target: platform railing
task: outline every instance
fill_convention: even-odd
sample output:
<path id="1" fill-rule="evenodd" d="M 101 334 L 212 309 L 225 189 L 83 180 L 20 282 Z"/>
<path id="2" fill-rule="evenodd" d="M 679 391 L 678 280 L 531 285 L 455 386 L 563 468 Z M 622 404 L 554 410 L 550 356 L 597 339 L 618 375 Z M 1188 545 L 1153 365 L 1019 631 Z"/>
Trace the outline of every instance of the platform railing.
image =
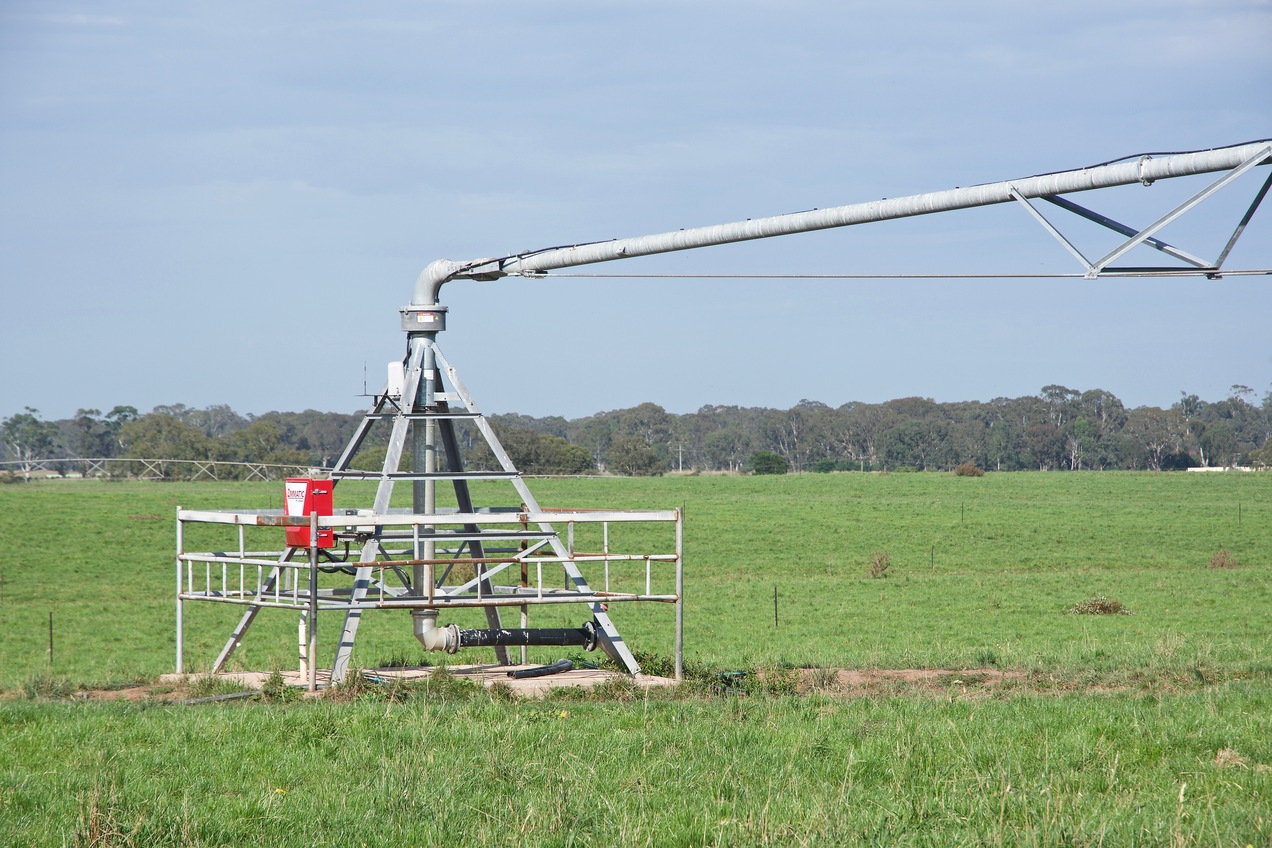
<path id="1" fill-rule="evenodd" d="M 312 619 L 321 611 L 521 607 L 523 627 L 534 605 L 587 604 L 603 610 L 613 603 L 648 602 L 675 604 L 676 667 L 682 668 L 683 513 L 679 510 L 614 511 L 558 510 L 535 512 L 513 509 L 464 513 L 378 514 L 363 509 L 332 516 L 287 516 L 276 510 L 228 511 L 178 509 L 176 568 L 178 671 L 183 670 L 183 605 L 187 602 L 208 602 L 260 609 L 290 609 Z M 248 544 L 248 528 L 281 528 L 309 527 L 312 546 L 264 548 L 258 542 L 265 531 L 251 529 L 253 545 Z M 650 550 L 615 544 L 621 526 L 667 526 L 673 535 Z M 234 534 L 215 550 L 186 550 L 193 526 L 216 525 Z M 372 568 L 370 591 L 354 592 L 353 569 Z M 359 561 L 355 555 L 370 538 L 380 541 L 381 558 Z M 324 529 L 334 533 L 335 548 L 319 548 L 316 543 Z M 570 562 L 586 575 L 582 586 L 570 579 L 566 564 Z M 468 542 L 482 541 L 486 556 L 467 556 Z M 425 577 L 421 585 L 410 585 L 408 575 L 421 566 Z M 580 550 L 577 540 L 584 535 L 601 550 Z M 200 542 L 222 531 L 205 527 Z M 425 542 L 433 542 L 433 557 L 424 558 Z M 490 541 L 516 545 L 496 549 Z"/>

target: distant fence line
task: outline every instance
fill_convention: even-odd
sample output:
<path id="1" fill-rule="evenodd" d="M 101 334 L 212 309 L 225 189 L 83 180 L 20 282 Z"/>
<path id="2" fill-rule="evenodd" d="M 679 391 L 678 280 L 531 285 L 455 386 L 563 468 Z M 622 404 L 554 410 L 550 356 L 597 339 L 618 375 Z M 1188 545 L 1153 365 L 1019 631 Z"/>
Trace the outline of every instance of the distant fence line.
<path id="1" fill-rule="evenodd" d="M 0 470 L 18 474 L 38 474 L 64 476 L 70 471 L 84 477 L 129 476 L 144 480 L 167 480 L 169 469 L 175 466 L 190 470 L 183 478 L 189 480 L 208 479 L 212 480 L 229 479 L 240 481 L 260 480 L 264 481 L 277 480 L 289 476 L 303 476 L 327 471 L 313 466 L 299 465 L 285 465 L 253 462 L 119 457 L 99 457 L 95 458 L 64 457 L 24 461 L 0 461 Z"/>

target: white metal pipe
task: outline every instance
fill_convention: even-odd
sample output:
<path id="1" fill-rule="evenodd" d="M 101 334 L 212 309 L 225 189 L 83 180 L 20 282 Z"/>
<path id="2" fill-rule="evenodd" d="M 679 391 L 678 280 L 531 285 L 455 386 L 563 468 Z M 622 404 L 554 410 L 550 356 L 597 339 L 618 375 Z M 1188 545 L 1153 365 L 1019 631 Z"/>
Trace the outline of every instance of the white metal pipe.
<path id="1" fill-rule="evenodd" d="M 414 472 L 430 475 L 436 472 L 436 422 L 432 417 L 421 420 L 417 419 L 412 423 L 413 447 L 412 467 Z M 419 387 L 416 392 L 415 412 L 431 411 L 435 401 L 435 389 L 434 374 L 436 367 L 435 348 L 430 342 L 425 348 Z M 436 481 L 429 477 L 413 482 L 413 509 L 416 514 L 436 515 Z M 412 571 L 413 592 L 420 595 L 425 575 L 423 566 L 415 566 Z M 430 560 L 436 556 L 436 544 L 431 533 L 423 544 L 423 559 Z M 431 341 L 435 334 L 424 334 Z M 431 531 L 434 525 L 424 525 Z"/>
<path id="2" fill-rule="evenodd" d="M 310 533 L 308 599 L 308 613 L 306 617 L 307 633 L 307 689 L 311 692 L 317 691 L 317 659 L 318 565 L 318 515 L 315 510 L 310 516 Z"/>
<path id="3" fill-rule="evenodd" d="M 184 643 L 184 627 L 183 602 L 181 597 L 182 585 L 182 572 L 184 549 L 184 527 L 181 517 L 181 507 L 177 506 L 177 522 L 176 526 L 177 540 L 177 555 L 175 567 L 176 587 L 176 643 L 175 650 L 176 654 L 175 673 L 180 674 L 184 673 L 183 661 Z"/>
<path id="4" fill-rule="evenodd" d="M 434 609 L 412 610 L 413 632 L 418 641 L 422 644 L 427 651 L 442 651 L 453 654 L 459 650 L 459 628 L 453 624 L 442 627 L 437 627 L 438 610 Z"/>
<path id="5" fill-rule="evenodd" d="M 1233 169 L 1254 158 L 1260 164 L 1272 163 L 1272 146 L 1266 141 L 1152 158 L 1148 156 L 1103 165 L 941 191 L 709 226 L 651 235 L 550 249 L 497 259 L 481 259 L 464 262 L 438 260 L 427 267 L 417 280 L 413 304 L 435 304 L 442 283 L 458 278 L 488 280 L 511 274 L 521 274 L 859 224 L 1011 202 L 1015 193 L 1027 198 L 1051 196 L 1142 182 L 1146 185 L 1158 180 Z"/>
<path id="6" fill-rule="evenodd" d="M 308 646 L 307 609 L 302 609 L 299 615 L 298 630 L 299 679 L 307 683 L 308 677 Z"/>
<path id="7" fill-rule="evenodd" d="M 679 681 L 683 680 L 683 634 L 684 612 L 683 577 L 683 517 L 681 511 L 677 509 L 677 520 L 675 526 L 675 537 L 676 559 L 675 588 L 676 599 L 675 606 L 675 622 L 674 643 L 675 665 L 675 679 Z"/>

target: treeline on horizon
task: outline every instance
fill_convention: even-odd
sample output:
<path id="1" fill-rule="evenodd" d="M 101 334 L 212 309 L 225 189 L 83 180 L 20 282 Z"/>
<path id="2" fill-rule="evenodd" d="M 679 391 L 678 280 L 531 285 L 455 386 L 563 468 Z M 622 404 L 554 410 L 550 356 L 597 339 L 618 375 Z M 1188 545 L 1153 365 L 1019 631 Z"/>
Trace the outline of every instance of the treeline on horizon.
<path id="1" fill-rule="evenodd" d="M 518 469 L 528 474 L 657 474 L 667 472 L 739 472 L 785 470 L 796 472 L 869 471 L 947 471 L 967 463 L 986 470 L 1169 470 L 1200 466 L 1272 466 L 1272 390 L 1256 405 L 1253 390 L 1237 384 L 1223 400 L 1206 401 L 1187 393 L 1167 409 L 1148 406 L 1129 409 L 1111 392 L 1047 385 L 1036 396 L 945 403 L 914 396 L 876 404 L 853 402 L 835 408 L 807 399 L 787 410 L 707 405 L 692 413 L 674 415 L 653 402 L 576 419 L 504 414 L 487 416 Z M 177 404 L 142 412 L 120 405 L 108 412 L 82 408 L 74 418 L 45 422 L 33 408 L 0 422 L 0 459 L 19 466 L 37 460 L 63 460 L 69 472 L 75 458 L 102 457 L 221 461 L 329 468 L 338 459 L 363 413 L 279 412 L 242 416 L 223 404 L 200 409 Z M 466 468 L 496 468 L 496 460 L 475 428 L 457 423 Z M 353 466 L 377 471 L 383 463 L 388 427 L 371 432 Z M 175 479 L 195 473 L 190 467 L 161 467 L 163 477 Z"/>

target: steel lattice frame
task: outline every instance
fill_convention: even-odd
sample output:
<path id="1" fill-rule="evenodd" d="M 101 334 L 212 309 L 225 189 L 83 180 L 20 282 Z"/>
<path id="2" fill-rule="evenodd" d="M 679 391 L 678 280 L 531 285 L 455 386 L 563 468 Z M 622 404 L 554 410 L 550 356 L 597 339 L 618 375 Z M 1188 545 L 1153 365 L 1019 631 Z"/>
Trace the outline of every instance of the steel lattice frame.
<path id="1" fill-rule="evenodd" d="M 330 676 L 335 684 L 347 675 L 362 615 L 369 610 L 483 609 L 490 629 L 502 630 L 500 611 L 515 607 L 526 629 L 532 606 L 578 604 L 588 607 L 600 648 L 633 675 L 641 668 L 607 612 L 610 603 L 651 602 L 675 605 L 675 675 L 683 668 L 682 511 L 568 511 L 543 509 L 437 344 L 436 333 L 444 324 L 444 307 L 422 311 L 408 306 L 403 312 L 409 343 L 400 395 L 389 385 L 373 402 L 330 474 L 332 480 L 365 479 L 378 481 L 373 505 L 350 516 L 295 518 L 273 511 L 205 511 L 178 509 L 177 602 L 177 672 L 184 671 L 183 604 L 200 600 L 246 607 L 210 670 L 221 672 L 263 608 L 300 610 L 302 634 L 301 664 L 316 687 L 316 622 L 319 611 L 340 611 L 345 615 Z M 267 552 L 246 550 L 244 527 L 282 527 L 312 524 L 313 547 Z M 611 527 L 654 523 L 672 528 L 664 548 L 656 552 L 615 549 L 611 542 Z M 454 423 L 467 420 L 481 434 L 501 468 L 497 471 L 469 471 L 464 469 Z M 187 524 L 238 525 L 238 550 L 214 552 L 185 551 Z M 391 428 L 385 459 L 379 472 L 356 470 L 349 465 L 374 427 L 387 422 Z M 474 507 L 468 484 L 472 480 L 506 480 L 520 501 L 516 507 Z M 318 529 L 332 528 L 338 540 L 361 547 L 358 559 L 336 567 L 317 546 Z M 604 550 L 582 553 L 573 544 L 575 527 L 600 524 Z M 412 482 L 416 505 L 406 512 L 389 508 L 395 482 Z M 353 571 L 347 585 L 321 587 L 319 576 L 342 567 Z M 437 508 L 435 493 L 437 483 L 452 485 L 457 508 Z M 415 440 L 412 470 L 398 469 L 409 437 Z M 544 570 L 564 576 L 566 585 L 549 587 Z M 410 332 L 424 313 L 432 320 L 427 332 Z M 432 466 L 440 446 L 447 465 L 443 470 Z M 507 648 L 498 646 L 496 660 L 508 664 Z M 611 582 L 611 571 L 624 572 L 624 580 Z"/>

